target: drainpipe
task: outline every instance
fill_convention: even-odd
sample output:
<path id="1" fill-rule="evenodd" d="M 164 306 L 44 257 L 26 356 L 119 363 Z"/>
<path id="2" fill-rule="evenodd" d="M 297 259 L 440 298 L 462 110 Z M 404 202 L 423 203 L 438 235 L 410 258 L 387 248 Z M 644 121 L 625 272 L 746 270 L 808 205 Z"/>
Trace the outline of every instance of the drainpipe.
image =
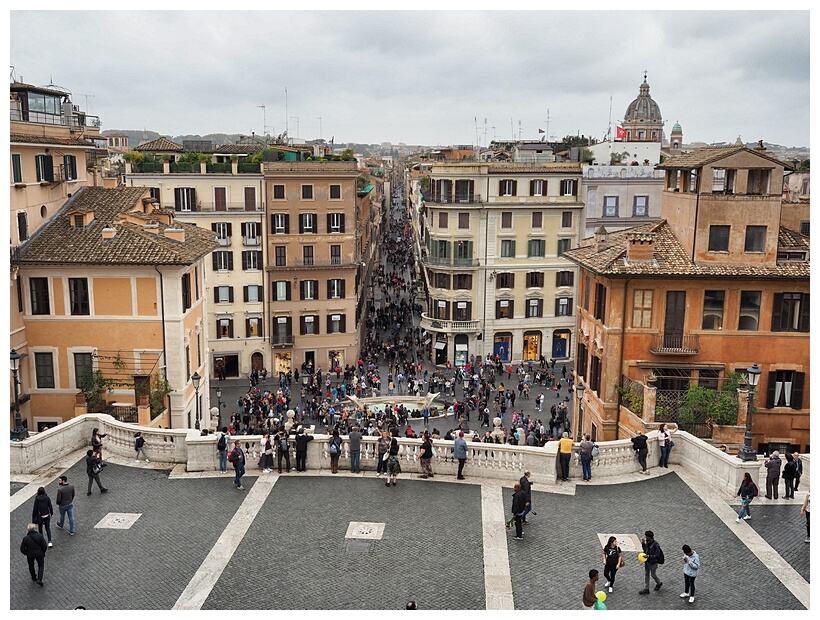
<path id="1" fill-rule="evenodd" d="M 631 276 L 625 280 L 623 292 L 622 317 L 622 333 L 620 349 L 619 364 L 619 374 L 622 374 L 623 369 L 626 327 L 626 303 L 628 286 L 631 280 Z M 618 400 L 618 406 L 616 412 L 616 433 L 615 440 L 619 440 L 620 408 L 622 398 L 619 391 Z M 620 385 L 620 377 L 618 377 L 618 385 Z"/>
<path id="2" fill-rule="evenodd" d="M 162 320 L 162 340 L 163 344 L 162 348 L 163 352 L 163 359 L 164 363 L 161 368 L 164 369 L 162 373 L 162 378 L 167 381 L 167 359 L 166 336 L 166 327 L 164 301 L 164 290 L 162 274 L 155 265 L 155 269 L 160 277 L 161 312 Z M 172 429 L 172 417 L 170 407 L 170 395 L 167 395 L 168 402 L 167 406 L 168 410 L 168 428 Z"/>
<path id="3" fill-rule="evenodd" d="M 482 333 L 482 347 L 483 359 L 486 359 L 487 350 L 486 352 L 487 341 L 486 324 L 487 307 L 486 303 L 487 289 L 487 267 L 488 251 L 487 247 L 488 243 L 488 213 L 486 207 L 481 207 L 484 214 L 485 236 L 485 246 L 483 277 L 483 310 Z"/>
<path id="4" fill-rule="evenodd" d="M 699 173 L 695 175 L 697 179 L 696 184 L 696 201 L 695 218 L 693 228 L 693 237 L 692 258 L 692 262 L 696 261 L 695 260 L 695 254 L 698 219 L 700 191 L 699 185 L 700 181 L 700 175 Z"/>

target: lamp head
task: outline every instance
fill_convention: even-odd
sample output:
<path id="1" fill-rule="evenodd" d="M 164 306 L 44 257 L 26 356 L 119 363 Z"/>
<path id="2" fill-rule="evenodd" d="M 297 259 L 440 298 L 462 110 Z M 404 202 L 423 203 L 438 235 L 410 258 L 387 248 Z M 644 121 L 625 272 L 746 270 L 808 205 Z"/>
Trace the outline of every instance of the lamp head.
<path id="1" fill-rule="evenodd" d="M 749 384 L 752 388 L 757 387 L 762 371 L 756 362 L 751 367 L 747 369 Z"/>
<path id="2" fill-rule="evenodd" d="M 191 380 L 194 386 L 195 390 L 198 390 L 202 377 L 195 370 L 195 373 L 191 376 Z"/>
<path id="3" fill-rule="evenodd" d="M 17 353 L 15 349 L 12 349 L 10 353 L 10 366 L 12 371 L 17 372 L 19 366 L 19 362 L 22 357 L 22 354 Z"/>
<path id="4" fill-rule="evenodd" d="M 579 401 L 583 398 L 583 395 L 586 388 L 584 384 L 580 382 L 576 385 L 575 390 L 576 394 Z"/>
<path id="5" fill-rule="evenodd" d="M 222 394 L 222 388 L 217 386 L 216 391 L 217 398 L 221 398 Z"/>

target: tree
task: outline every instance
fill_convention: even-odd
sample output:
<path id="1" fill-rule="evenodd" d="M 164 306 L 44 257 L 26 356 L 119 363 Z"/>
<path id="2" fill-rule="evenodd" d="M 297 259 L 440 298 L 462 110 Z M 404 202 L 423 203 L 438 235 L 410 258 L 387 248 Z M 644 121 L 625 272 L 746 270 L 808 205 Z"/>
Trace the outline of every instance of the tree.
<path id="1" fill-rule="evenodd" d="M 567 147 L 582 146 L 588 146 L 590 143 L 589 138 L 582 136 L 578 136 L 566 135 L 562 140 L 563 144 Z"/>
<path id="2" fill-rule="evenodd" d="M 800 161 L 798 168 L 800 170 L 810 170 L 810 159 L 807 159 Z"/>

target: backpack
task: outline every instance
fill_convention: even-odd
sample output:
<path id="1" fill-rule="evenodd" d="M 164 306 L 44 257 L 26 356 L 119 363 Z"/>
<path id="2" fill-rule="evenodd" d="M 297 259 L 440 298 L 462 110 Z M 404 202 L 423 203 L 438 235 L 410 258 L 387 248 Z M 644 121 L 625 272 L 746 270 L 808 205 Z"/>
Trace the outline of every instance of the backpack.
<path id="1" fill-rule="evenodd" d="M 217 442 L 217 448 L 221 451 L 226 450 L 227 446 L 227 440 L 225 434 L 221 434 Z"/>
<path id="2" fill-rule="evenodd" d="M 663 564 L 665 563 L 665 559 L 664 554 L 660 545 L 656 543 L 657 544 L 658 552 L 658 559 L 657 563 L 659 564 Z"/>
<path id="3" fill-rule="evenodd" d="M 239 456 L 236 450 L 233 450 L 228 456 L 228 460 L 233 463 L 236 462 L 239 458 Z"/>
<path id="4" fill-rule="evenodd" d="M 339 448 L 335 442 L 331 441 L 330 444 L 329 449 L 329 453 L 332 454 L 336 454 L 339 452 Z"/>
<path id="5" fill-rule="evenodd" d="M 284 453 L 284 452 L 288 451 L 289 447 L 288 441 L 287 437 L 283 436 L 279 438 L 279 450 Z"/>

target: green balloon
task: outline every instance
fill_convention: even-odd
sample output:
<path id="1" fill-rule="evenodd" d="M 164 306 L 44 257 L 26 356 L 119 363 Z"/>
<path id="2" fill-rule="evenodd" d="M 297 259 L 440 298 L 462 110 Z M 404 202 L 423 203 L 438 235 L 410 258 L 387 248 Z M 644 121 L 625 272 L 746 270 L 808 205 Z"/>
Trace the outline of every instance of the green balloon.
<path id="1" fill-rule="evenodd" d="M 605 610 L 607 609 L 606 604 L 600 601 L 596 601 L 594 604 L 594 609 L 597 610 Z"/>

